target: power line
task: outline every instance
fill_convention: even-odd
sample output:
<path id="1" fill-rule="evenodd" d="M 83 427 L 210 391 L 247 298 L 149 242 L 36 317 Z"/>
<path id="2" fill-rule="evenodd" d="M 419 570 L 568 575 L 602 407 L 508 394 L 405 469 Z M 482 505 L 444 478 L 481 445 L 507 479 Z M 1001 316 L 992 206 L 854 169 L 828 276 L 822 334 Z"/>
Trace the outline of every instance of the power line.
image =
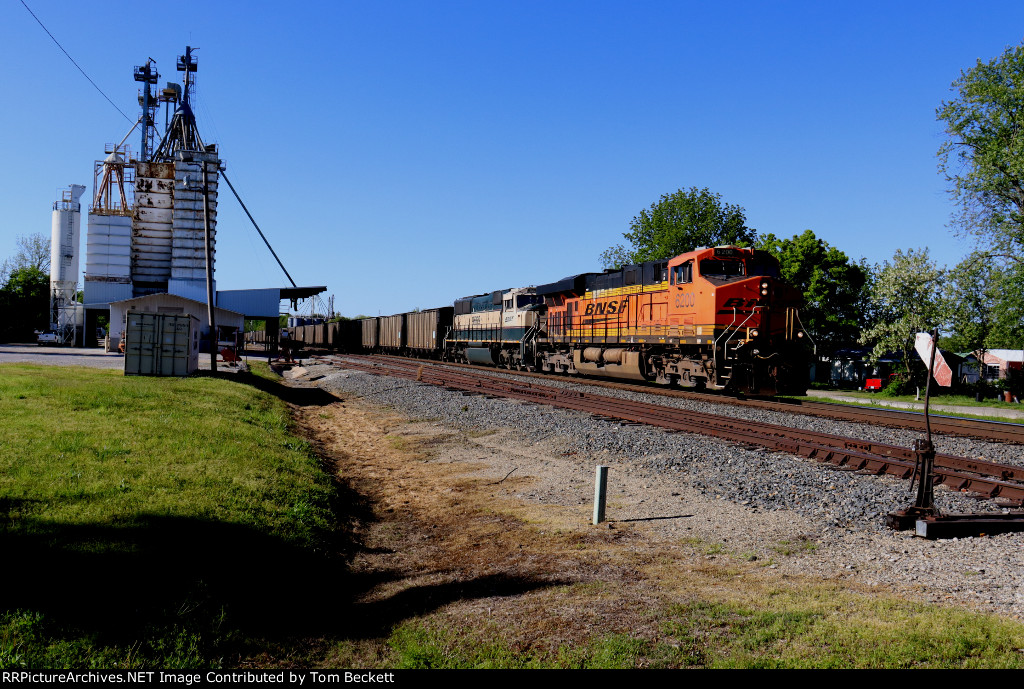
<path id="1" fill-rule="evenodd" d="M 129 122 L 133 122 L 100 88 L 86 73 L 61 45 L 53 35 L 29 7 L 24 0 L 20 0 L 24 7 L 50 37 L 58 47 L 82 74 L 111 105 Z"/>

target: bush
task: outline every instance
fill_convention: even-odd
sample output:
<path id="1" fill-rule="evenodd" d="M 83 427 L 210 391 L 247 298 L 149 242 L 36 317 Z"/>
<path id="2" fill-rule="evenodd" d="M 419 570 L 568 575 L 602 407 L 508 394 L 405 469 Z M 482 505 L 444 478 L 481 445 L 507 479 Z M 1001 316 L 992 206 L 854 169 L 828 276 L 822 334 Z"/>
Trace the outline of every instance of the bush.
<path id="1" fill-rule="evenodd" d="M 916 393 L 915 386 L 911 378 L 905 374 L 893 374 L 890 379 L 887 385 L 878 394 L 889 397 L 893 397 Z"/>

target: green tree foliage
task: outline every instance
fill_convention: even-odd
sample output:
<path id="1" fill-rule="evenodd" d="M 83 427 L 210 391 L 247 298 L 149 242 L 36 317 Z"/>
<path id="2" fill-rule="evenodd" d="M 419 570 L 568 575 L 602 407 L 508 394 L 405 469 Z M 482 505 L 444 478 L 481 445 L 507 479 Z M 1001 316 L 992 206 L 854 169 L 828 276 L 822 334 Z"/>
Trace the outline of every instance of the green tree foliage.
<path id="1" fill-rule="evenodd" d="M 988 342 L 988 348 L 1024 349 L 1024 261 L 1005 266 L 999 273 L 994 290 L 999 296 L 993 315 L 993 326 Z"/>
<path id="2" fill-rule="evenodd" d="M 928 331 L 944 324 L 947 318 L 947 305 L 943 295 L 945 270 L 938 267 L 930 257 L 927 249 L 916 251 L 911 249 L 904 253 L 898 249 L 891 262 L 887 261 L 876 268 L 870 289 L 870 298 L 877 320 L 862 332 L 860 343 L 873 345 L 872 362 L 889 352 L 901 352 L 908 376 L 916 333 Z"/>
<path id="3" fill-rule="evenodd" d="M 611 247 L 600 255 L 601 261 L 606 268 L 676 256 L 703 246 L 712 246 L 729 244 L 750 245 L 757 239 L 756 231 L 746 226 L 745 211 L 741 206 L 723 203 L 720 195 L 711 193 L 708 189 L 692 188 L 664 195 L 648 209 L 633 218 L 628 232 L 624 233 L 628 246 L 622 244 Z"/>
<path id="4" fill-rule="evenodd" d="M 33 266 L 16 268 L 7 279 L 0 291 L 0 313 L 4 314 L 3 324 L 0 328 L 0 341 L 34 341 L 33 330 L 47 328 L 49 324 L 49 275 Z"/>
<path id="5" fill-rule="evenodd" d="M 44 234 L 37 233 L 31 235 L 19 236 L 16 243 L 17 248 L 15 254 L 0 265 L 0 286 L 6 283 L 12 274 L 17 270 L 23 268 L 32 268 L 40 272 L 49 274 L 51 254 L 50 241 Z"/>
<path id="6" fill-rule="evenodd" d="M 990 347 L 999 311 L 1003 303 L 1000 292 L 1005 278 L 1004 271 L 984 253 L 974 252 L 949 272 L 945 287 L 948 310 L 949 324 L 953 332 L 943 345 L 957 351 L 984 351 Z"/>
<path id="7" fill-rule="evenodd" d="M 763 235 L 757 242 L 758 248 L 769 251 L 779 259 L 783 278 L 803 293 L 805 302 L 801 312 L 801 321 L 815 342 L 819 355 L 828 355 L 840 347 L 855 342 L 868 317 L 868 295 L 869 269 L 866 265 L 852 262 L 846 254 L 820 239 L 810 230 L 789 239 L 780 239 L 772 234 Z"/>
<path id="8" fill-rule="evenodd" d="M 939 168 L 951 185 L 949 190 L 957 205 L 952 224 L 961 233 L 975 235 L 983 249 L 1017 263 L 1024 261 L 1024 45 L 1006 49 L 1002 55 L 985 64 L 981 60 L 952 84 L 953 100 L 943 102 L 936 117 L 944 123 L 948 138 L 939 151 Z"/>

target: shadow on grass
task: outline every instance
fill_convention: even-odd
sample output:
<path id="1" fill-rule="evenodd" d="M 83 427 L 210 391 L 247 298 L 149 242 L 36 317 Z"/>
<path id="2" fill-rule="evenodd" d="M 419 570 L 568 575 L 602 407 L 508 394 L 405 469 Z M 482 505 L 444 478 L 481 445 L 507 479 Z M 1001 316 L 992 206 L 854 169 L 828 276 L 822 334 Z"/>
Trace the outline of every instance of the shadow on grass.
<path id="1" fill-rule="evenodd" d="M 55 640 L 84 638 L 102 646 L 135 648 L 159 662 L 161 649 L 184 633 L 201 645 L 188 664 L 216 663 L 218 658 L 245 658 L 269 644 L 287 647 L 300 640 L 358 640 L 385 637 L 394 625 L 462 599 L 514 595 L 566 583 L 542 576 L 510 577 L 495 574 L 461 581 L 409 587 L 386 598 L 361 603 L 377 586 L 402 579 L 401 571 L 354 573 L 350 566 L 353 557 L 371 552 L 358 536 L 375 517 L 371 500 L 335 477 L 331 507 L 335 528 L 315 533 L 307 543 L 270 534 L 254 526 L 197 518 L 131 513 L 107 523 L 69 525 L 45 519 L 38 502 L 11 497 L 0 499 L 0 549 L 4 563 L 4 584 L 0 589 L 0 613 L 42 613 L 45 624 L 44 646 Z M 294 404 L 321 406 L 337 400 L 319 388 L 291 388 L 253 375 L 236 379 Z M 51 662 L 77 664 L 74 660 L 59 659 Z"/>
<path id="2" fill-rule="evenodd" d="M 411 587 L 385 599 L 366 604 L 358 601 L 374 587 L 400 578 L 401 574 L 387 571 L 364 576 L 350 572 L 349 557 L 363 548 L 350 534 L 336 535 L 333 554 L 316 553 L 250 527 L 207 520 L 139 514 L 130 525 L 62 525 L 30 517 L 17 520 L 17 530 L 10 521 L 0 521 L 0 552 L 4 552 L 5 585 L 0 588 L 0 611 L 30 611 L 44 614 L 49 638 L 87 637 L 102 645 L 127 647 L 181 630 L 202 639 L 201 657 L 246 656 L 265 643 L 284 644 L 300 639 L 358 640 L 386 636 L 394 625 L 461 599 L 513 595 L 564 583 L 546 579 L 486 576 L 458 582 Z M 16 501 L 7 500 L 2 518 L 21 511 Z M 356 515 L 340 515 L 343 524 L 359 521 Z"/>
<path id="3" fill-rule="evenodd" d="M 22 521 L 17 534 L 5 529 L 0 535 L 0 552 L 5 553 L 5 584 L 0 591 L 0 611 L 28 610 L 43 613 L 52 625 L 85 633 L 106 644 L 132 644 L 149 630 L 179 627 L 198 633 L 240 632 L 244 637 L 278 642 L 297 637 L 361 639 L 386 635 L 393 624 L 461 599 L 513 595 L 559 583 L 550 581 L 487 576 L 461 582 L 409 588 L 381 602 L 359 604 L 358 599 L 375 586 L 397 578 L 390 571 L 369 577 L 352 575 L 344 557 L 316 554 L 243 526 L 204 520 L 142 515 L 132 526 L 65 526 L 38 520 Z M 349 543 L 348 548 L 356 551 L 359 544 Z"/>
<path id="4" fill-rule="evenodd" d="M 265 378 L 251 373 L 240 373 L 233 376 L 229 379 L 250 386 L 275 397 L 287 403 L 302 406 L 309 406 L 318 407 L 327 405 L 338 401 L 337 397 L 318 387 L 294 387 L 283 384 L 279 381 Z"/>

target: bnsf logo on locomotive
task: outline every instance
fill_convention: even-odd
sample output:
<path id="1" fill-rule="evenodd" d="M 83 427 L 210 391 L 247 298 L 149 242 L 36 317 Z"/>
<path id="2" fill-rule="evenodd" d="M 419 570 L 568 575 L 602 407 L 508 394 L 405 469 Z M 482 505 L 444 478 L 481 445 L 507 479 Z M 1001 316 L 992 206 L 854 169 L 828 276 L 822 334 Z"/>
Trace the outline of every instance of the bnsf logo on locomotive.
<path id="1" fill-rule="evenodd" d="M 730 298 L 723 303 L 723 309 L 719 310 L 717 314 L 726 314 L 731 313 L 734 308 L 737 312 L 747 311 L 754 307 L 759 301 L 755 298 L 746 299 L 742 298 Z"/>
<path id="2" fill-rule="evenodd" d="M 625 313 L 628 307 L 628 299 L 623 299 L 620 301 L 601 302 L 597 303 L 593 302 L 588 303 L 584 315 L 607 315 L 621 313 Z"/>

